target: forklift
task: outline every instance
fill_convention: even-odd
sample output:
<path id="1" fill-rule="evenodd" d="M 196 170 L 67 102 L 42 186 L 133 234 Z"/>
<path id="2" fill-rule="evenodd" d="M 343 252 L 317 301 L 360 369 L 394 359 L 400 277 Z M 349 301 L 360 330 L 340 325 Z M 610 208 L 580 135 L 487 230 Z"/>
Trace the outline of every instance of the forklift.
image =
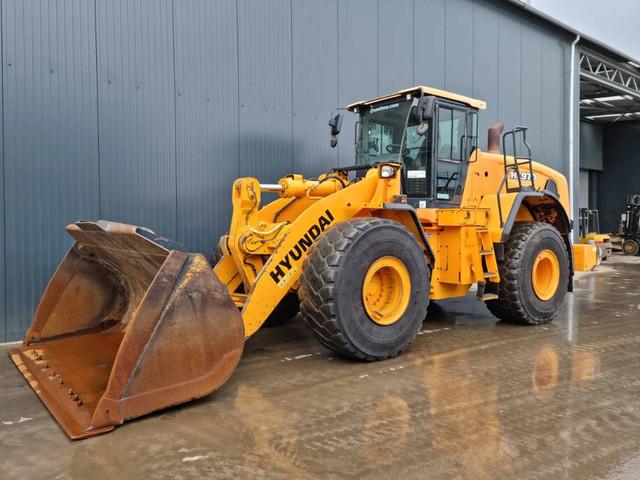
<path id="1" fill-rule="evenodd" d="M 607 260 L 612 254 L 613 249 L 611 235 L 600 233 L 599 211 L 594 209 L 580 208 L 579 213 L 579 243 L 584 244 L 595 244 L 598 250 L 598 263 L 603 260 Z"/>
<path id="2" fill-rule="evenodd" d="M 635 256 L 640 254 L 640 194 L 635 194 L 633 195 L 629 195 L 627 199 L 626 211 L 621 215 L 621 220 L 622 251 L 627 255 Z"/>

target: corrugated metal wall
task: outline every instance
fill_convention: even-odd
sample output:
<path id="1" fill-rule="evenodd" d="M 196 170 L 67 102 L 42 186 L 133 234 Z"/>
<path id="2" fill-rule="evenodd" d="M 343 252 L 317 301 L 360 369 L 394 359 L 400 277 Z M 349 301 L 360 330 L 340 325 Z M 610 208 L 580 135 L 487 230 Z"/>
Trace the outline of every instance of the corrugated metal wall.
<path id="1" fill-rule="evenodd" d="M 174 238 L 195 251 L 208 252 L 229 221 L 231 182 L 239 175 L 253 175 L 270 182 L 289 172 L 315 174 L 336 164 L 352 163 L 352 119 L 346 121 L 338 150 L 329 149 L 327 122 L 332 107 L 415 84 L 426 84 L 485 99 L 490 103 L 480 122 L 483 130 L 500 118 L 508 125 L 530 124 L 532 141 L 538 158 L 564 171 L 569 45 L 566 36 L 518 13 L 503 2 L 484 0 L 140 0 L 1 0 L 2 27 L 2 181 L 0 194 L 2 253 L 0 257 L 0 341 L 21 338 L 48 279 L 70 243 L 62 227 L 79 218 L 103 218 L 145 225 Z"/>

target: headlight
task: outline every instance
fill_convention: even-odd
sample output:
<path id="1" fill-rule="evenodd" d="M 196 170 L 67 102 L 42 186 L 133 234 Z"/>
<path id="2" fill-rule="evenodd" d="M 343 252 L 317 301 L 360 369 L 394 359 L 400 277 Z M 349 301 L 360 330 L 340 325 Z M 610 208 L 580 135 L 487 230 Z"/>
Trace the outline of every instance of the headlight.
<path id="1" fill-rule="evenodd" d="M 394 167 L 390 165 L 382 165 L 380 169 L 380 177 L 383 178 L 391 178 L 395 176 L 396 171 L 396 167 Z"/>

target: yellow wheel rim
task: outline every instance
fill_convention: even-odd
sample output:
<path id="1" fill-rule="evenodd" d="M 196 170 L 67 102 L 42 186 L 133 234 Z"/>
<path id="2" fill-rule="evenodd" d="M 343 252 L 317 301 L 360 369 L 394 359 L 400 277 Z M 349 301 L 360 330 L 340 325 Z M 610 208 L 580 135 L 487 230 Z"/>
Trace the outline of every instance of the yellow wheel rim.
<path id="1" fill-rule="evenodd" d="M 362 298 L 365 309 L 370 318 L 379 325 L 390 325 L 399 320 L 406 310 L 410 300 L 411 292 L 411 282 L 409 272 L 403 262 L 396 257 L 386 256 L 378 259 L 369 267 L 364 279 L 362 289 Z"/>
<path id="2" fill-rule="evenodd" d="M 533 390 L 536 394 L 540 394 L 553 392 L 557 388 L 559 376 L 559 361 L 558 356 L 554 348 L 550 345 L 545 345 L 536 354 L 533 365 L 532 376 Z"/>
<path id="3" fill-rule="evenodd" d="M 535 294 L 541 301 L 546 301 L 552 298 L 558 289 L 560 278 L 560 266 L 559 261 L 555 253 L 552 250 L 546 249 L 540 252 L 535 259 L 532 271 L 532 283 Z"/>

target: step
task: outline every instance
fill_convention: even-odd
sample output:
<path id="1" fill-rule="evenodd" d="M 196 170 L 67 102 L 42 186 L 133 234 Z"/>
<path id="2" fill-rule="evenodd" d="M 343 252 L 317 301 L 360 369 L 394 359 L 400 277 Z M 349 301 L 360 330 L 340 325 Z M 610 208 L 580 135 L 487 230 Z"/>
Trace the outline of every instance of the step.
<path id="1" fill-rule="evenodd" d="M 484 278 L 489 278 L 498 276 L 498 273 L 496 272 L 484 272 Z"/>
<path id="2" fill-rule="evenodd" d="M 482 255 L 489 255 L 494 253 L 494 251 L 490 249 L 488 250 L 481 250 L 480 253 Z"/>
<path id="3" fill-rule="evenodd" d="M 497 300 L 499 297 L 499 295 L 494 293 L 486 293 L 482 295 L 481 300 L 484 302 L 492 300 Z"/>

